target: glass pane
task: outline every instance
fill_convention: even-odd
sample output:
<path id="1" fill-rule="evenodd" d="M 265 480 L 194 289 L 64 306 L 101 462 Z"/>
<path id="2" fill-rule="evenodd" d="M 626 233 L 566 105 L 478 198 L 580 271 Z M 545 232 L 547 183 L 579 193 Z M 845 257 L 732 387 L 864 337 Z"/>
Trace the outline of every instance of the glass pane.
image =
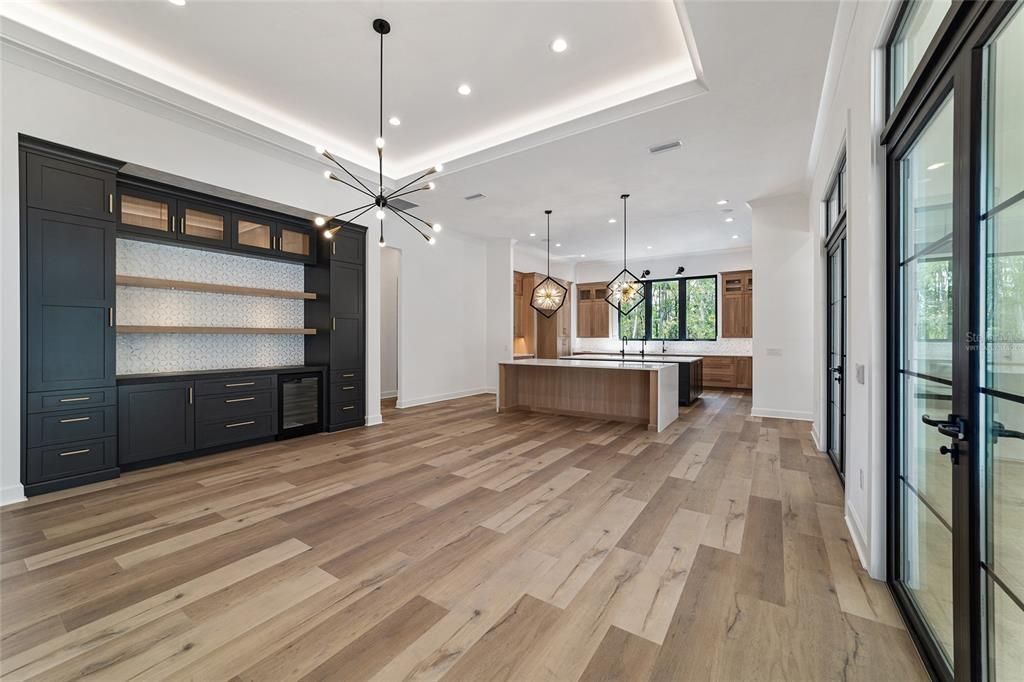
<path id="1" fill-rule="evenodd" d="M 280 250 L 289 253 L 304 255 L 310 255 L 310 237 L 308 233 L 296 231 L 288 229 L 282 229 L 281 234 L 281 239 Z"/>
<path id="2" fill-rule="evenodd" d="M 986 151 L 989 164 L 990 185 L 989 190 L 989 206 L 994 207 L 1024 190 L 1024 66 L 1024 12 L 1020 5 L 986 51 L 989 84 L 986 108 L 989 137 L 989 145 Z"/>
<path id="3" fill-rule="evenodd" d="M 186 208 L 184 218 L 184 234 L 215 240 L 223 240 L 224 232 L 224 219 L 221 215 L 202 211 L 192 208 Z"/>
<path id="4" fill-rule="evenodd" d="M 619 338 L 636 339 L 641 339 L 645 338 L 646 330 L 645 324 L 646 316 L 645 303 L 640 303 L 627 315 L 619 315 L 620 321 L 620 328 Z"/>
<path id="5" fill-rule="evenodd" d="M 840 170 L 838 183 L 839 189 L 839 195 L 840 213 L 847 207 L 847 196 L 848 190 L 846 186 L 846 163 L 844 158 L 843 164 Z"/>
<path id="6" fill-rule="evenodd" d="M 717 338 L 717 316 L 716 281 L 714 277 L 686 280 L 686 332 L 685 337 L 690 340 L 713 340 Z"/>
<path id="7" fill-rule="evenodd" d="M 920 418 L 924 413 L 932 417 L 944 417 L 952 411 L 952 389 L 947 385 L 904 375 L 903 382 L 903 421 L 902 466 L 903 478 L 930 507 L 937 516 L 948 525 L 952 525 L 952 463 L 950 458 L 940 454 L 939 447 L 950 444 L 950 438 L 941 435 L 934 427 L 925 425 Z"/>
<path id="8" fill-rule="evenodd" d="M 902 183 L 901 212 L 904 223 L 902 237 L 904 258 L 935 247 L 939 241 L 950 238 L 953 218 L 952 207 L 953 181 L 953 131 L 954 115 L 952 98 L 948 98 L 922 135 L 917 140 L 900 163 Z"/>
<path id="9" fill-rule="evenodd" d="M 121 195 L 121 220 L 122 224 L 145 228 L 163 232 L 169 232 L 169 204 L 166 202 L 146 199 L 128 195 Z"/>
<path id="10" fill-rule="evenodd" d="M 987 488 L 990 499 L 989 540 L 988 562 L 994 572 L 1015 594 L 1024 595 L 1024 528 L 1024 404 L 989 396 L 987 400 L 986 440 L 988 445 L 987 470 Z"/>
<path id="11" fill-rule="evenodd" d="M 994 667 L 992 679 L 1003 681 L 1020 680 L 1024 674 L 1024 649 L 1021 645 L 1024 640 L 1024 613 L 1001 588 L 994 580 L 989 584 L 993 598 L 991 647 Z"/>
<path id="12" fill-rule="evenodd" d="M 1024 201 L 1020 201 L 998 212 L 986 222 L 987 248 L 985 344 L 985 380 L 987 386 L 1009 393 L 1024 396 Z"/>
<path id="13" fill-rule="evenodd" d="M 676 279 L 672 281 L 653 282 L 651 288 L 651 306 L 652 310 L 651 331 L 653 339 L 679 339 L 679 283 Z"/>
<path id="14" fill-rule="evenodd" d="M 904 90 L 951 5 L 951 0 L 918 0 L 913 2 L 889 49 L 891 88 L 891 103 L 895 104 Z"/>
<path id="15" fill-rule="evenodd" d="M 238 220 L 238 240 L 239 244 L 269 249 L 271 246 L 271 227 L 266 224 L 244 220 Z"/>
<path id="16" fill-rule="evenodd" d="M 952 255 L 946 255 L 941 257 L 913 260 L 903 266 L 904 316 L 905 321 L 904 346 L 904 368 L 924 375 L 952 380 L 952 332 L 953 286 Z"/>
<path id="17" fill-rule="evenodd" d="M 836 224 L 839 212 L 838 183 L 833 188 L 828 199 L 828 221 L 829 229 L 833 228 Z"/>
<path id="18" fill-rule="evenodd" d="M 911 593 L 928 626 L 950 662 L 953 657 L 952 549 L 952 533 L 906 484 L 900 484 L 903 507 L 903 553 L 902 580 Z"/>

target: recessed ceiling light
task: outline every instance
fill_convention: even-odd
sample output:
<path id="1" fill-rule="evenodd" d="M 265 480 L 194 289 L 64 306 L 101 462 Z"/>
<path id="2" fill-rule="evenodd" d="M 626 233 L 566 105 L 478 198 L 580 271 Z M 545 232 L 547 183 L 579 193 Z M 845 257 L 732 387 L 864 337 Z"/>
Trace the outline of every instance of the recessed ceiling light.
<path id="1" fill-rule="evenodd" d="M 653 246 L 649 245 L 646 248 L 650 250 L 651 249 L 653 249 Z"/>
<path id="2" fill-rule="evenodd" d="M 472 90 L 469 85 L 464 83 L 458 86 L 457 91 L 460 95 L 467 96 L 471 94 Z"/>
<path id="3" fill-rule="evenodd" d="M 927 165 L 927 170 L 931 171 L 932 170 L 936 170 L 943 167 L 948 164 L 945 163 L 947 162 L 937 162 L 939 163 L 934 163 L 928 166 Z"/>
<path id="4" fill-rule="evenodd" d="M 170 3 L 176 6 L 185 6 L 186 4 L 186 0 L 169 0 Z"/>
<path id="5" fill-rule="evenodd" d="M 564 38 L 558 37 L 551 43 L 550 48 L 553 52 L 557 53 L 561 53 L 565 51 L 569 47 L 567 42 Z"/>
<path id="6" fill-rule="evenodd" d="M 529 233 L 529 236 L 532 237 L 536 237 L 536 233 L 531 233 L 533 232 Z"/>
<path id="7" fill-rule="evenodd" d="M 390 125 L 395 126 L 400 126 L 401 124 L 401 120 L 396 116 L 391 116 L 388 121 Z"/>
<path id="8" fill-rule="evenodd" d="M 730 217 L 725 218 L 725 220 L 726 223 L 730 223 L 734 221 L 734 218 Z"/>
<path id="9" fill-rule="evenodd" d="M 739 235 L 737 234 L 735 234 L 730 237 L 733 239 L 738 239 L 739 237 Z"/>
<path id="10" fill-rule="evenodd" d="M 584 258 L 586 257 L 585 254 L 580 254 L 580 258 Z"/>
<path id="11" fill-rule="evenodd" d="M 729 203 L 728 200 L 724 199 L 723 199 L 716 201 L 716 204 L 720 206 L 725 205 Z"/>
<path id="12" fill-rule="evenodd" d="M 555 246 L 557 247 L 561 247 L 561 243 L 556 243 Z"/>
<path id="13" fill-rule="evenodd" d="M 614 218 L 609 218 L 608 221 L 609 224 L 613 224 L 617 222 L 618 221 Z"/>

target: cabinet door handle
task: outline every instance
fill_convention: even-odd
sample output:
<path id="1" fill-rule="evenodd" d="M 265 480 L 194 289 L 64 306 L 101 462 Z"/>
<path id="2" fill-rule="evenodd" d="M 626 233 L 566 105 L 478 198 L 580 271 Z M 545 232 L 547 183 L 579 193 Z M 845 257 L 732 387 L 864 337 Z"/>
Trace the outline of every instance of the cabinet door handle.
<path id="1" fill-rule="evenodd" d="M 61 403 L 87 401 L 91 399 L 90 395 L 83 397 L 63 398 L 58 401 Z"/>
<path id="2" fill-rule="evenodd" d="M 62 452 L 57 456 L 63 457 L 90 453 L 91 449 L 87 448 L 86 449 L 82 449 L 70 451 Z"/>
<path id="3" fill-rule="evenodd" d="M 331 256 L 336 255 L 336 244 L 332 242 L 331 247 Z"/>
<path id="4" fill-rule="evenodd" d="M 232 403 L 251 401 L 255 400 L 254 396 L 249 397 L 229 399 L 225 399 L 224 402 L 229 404 Z"/>
<path id="5" fill-rule="evenodd" d="M 113 193 L 108 193 L 108 212 L 113 214 L 114 210 L 114 197 Z"/>
<path id="6" fill-rule="evenodd" d="M 88 416 L 83 416 L 85 417 L 67 418 L 59 420 L 59 423 L 71 423 L 88 421 L 92 418 Z"/>
<path id="7" fill-rule="evenodd" d="M 184 216 L 180 216 L 182 217 L 179 217 L 179 229 L 180 233 L 184 234 L 185 232 L 185 220 Z"/>
<path id="8" fill-rule="evenodd" d="M 224 428 L 232 428 L 249 425 L 252 425 L 256 423 L 254 420 L 252 420 L 230 424 L 226 424 Z"/>
<path id="9" fill-rule="evenodd" d="M 255 385 L 255 381 L 246 382 L 232 383 L 225 384 L 225 388 L 251 386 Z"/>
<path id="10" fill-rule="evenodd" d="M 193 404 L 193 388 L 189 386 L 188 390 L 188 394 L 189 404 Z"/>
<path id="11" fill-rule="evenodd" d="M 355 375 L 352 373 L 347 373 L 342 375 L 343 378 L 354 378 Z"/>
<path id="12" fill-rule="evenodd" d="M 108 309 L 108 326 L 112 328 L 114 325 L 114 312 L 112 307 L 111 307 L 109 308 Z"/>
<path id="13" fill-rule="evenodd" d="M 343 411 L 352 410 L 356 408 L 353 406 L 346 406 L 341 409 L 345 410 Z"/>
<path id="14" fill-rule="evenodd" d="M 332 331 L 335 331 L 336 329 L 336 318 L 333 318 L 332 316 Z"/>
<path id="15" fill-rule="evenodd" d="M 346 391 L 355 389 L 355 386 L 346 386 L 342 387 L 342 390 Z"/>

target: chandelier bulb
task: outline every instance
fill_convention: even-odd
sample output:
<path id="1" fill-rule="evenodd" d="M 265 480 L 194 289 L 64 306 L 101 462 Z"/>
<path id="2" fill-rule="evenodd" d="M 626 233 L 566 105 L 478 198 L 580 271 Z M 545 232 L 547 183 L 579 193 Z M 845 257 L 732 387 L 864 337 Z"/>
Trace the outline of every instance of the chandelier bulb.
<path id="1" fill-rule="evenodd" d="M 386 215 L 385 211 L 382 209 L 378 209 L 375 214 L 375 216 L 378 221 L 382 221 L 385 219 Z"/>
<path id="2" fill-rule="evenodd" d="M 323 145 L 318 145 L 314 147 L 315 151 L 318 155 L 322 155 L 326 153 L 326 149 Z"/>
<path id="3" fill-rule="evenodd" d="M 439 232 L 443 229 L 441 224 L 439 223 L 433 223 L 432 226 L 431 226 L 434 232 Z"/>
<path id="4" fill-rule="evenodd" d="M 327 239 L 332 239 L 334 235 L 334 231 L 330 229 L 326 230 L 324 230 L 324 237 Z"/>
<path id="5" fill-rule="evenodd" d="M 442 172 L 444 167 L 442 163 L 437 163 L 433 168 L 434 172 Z"/>
<path id="6" fill-rule="evenodd" d="M 376 140 L 376 147 L 379 149 L 383 149 L 384 145 L 385 145 L 385 141 L 383 137 L 377 137 Z"/>
<path id="7" fill-rule="evenodd" d="M 436 243 L 436 238 L 432 236 L 428 238 L 428 244 L 433 245 Z"/>
<path id="8" fill-rule="evenodd" d="M 386 243 L 383 237 L 383 235 L 381 235 L 381 236 L 378 243 L 381 248 L 385 247 Z"/>
<path id="9" fill-rule="evenodd" d="M 319 227 L 323 227 L 326 223 L 326 219 L 320 216 L 317 216 L 314 220 L 315 225 Z"/>
<path id="10" fill-rule="evenodd" d="M 437 185 L 433 182 L 428 182 L 426 188 L 431 191 L 435 189 Z"/>
<path id="11" fill-rule="evenodd" d="M 324 171 L 323 172 L 323 177 L 328 180 L 332 179 L 333 174 L 330 170 L 326 170 Z"/>

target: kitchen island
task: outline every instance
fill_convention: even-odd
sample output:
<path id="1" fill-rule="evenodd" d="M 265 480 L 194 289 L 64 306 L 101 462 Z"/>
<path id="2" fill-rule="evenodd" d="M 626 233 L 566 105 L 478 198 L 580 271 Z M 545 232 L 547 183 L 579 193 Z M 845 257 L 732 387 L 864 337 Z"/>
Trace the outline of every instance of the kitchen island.
<path id="1" fill-rule="evenodd" d="M 524 410 L 646 424 L 649 430 L 661 431 L 678 418 L 679 385 L 677 364 L 671 363 L 566 359 L 526 359 L 499 363 L 498 412 Z"/>
<path id="2" fill-rule="evenodd" d="M 703 391 L 703 357 L 699 356 L 664 355 L 650 355 L 640 358 L 641 362 L 650 361 L 661 363 L 674 363 L 678 365 L 678 395 L 679 405 L 689 406 L 699 399 Z M 621 354 L 608 353 L 606 354 L 592 353 L 563 356 L 561 359 L 613 362 L 635 362 L 636 358 L 627 354 L 624 358 Z"/>

